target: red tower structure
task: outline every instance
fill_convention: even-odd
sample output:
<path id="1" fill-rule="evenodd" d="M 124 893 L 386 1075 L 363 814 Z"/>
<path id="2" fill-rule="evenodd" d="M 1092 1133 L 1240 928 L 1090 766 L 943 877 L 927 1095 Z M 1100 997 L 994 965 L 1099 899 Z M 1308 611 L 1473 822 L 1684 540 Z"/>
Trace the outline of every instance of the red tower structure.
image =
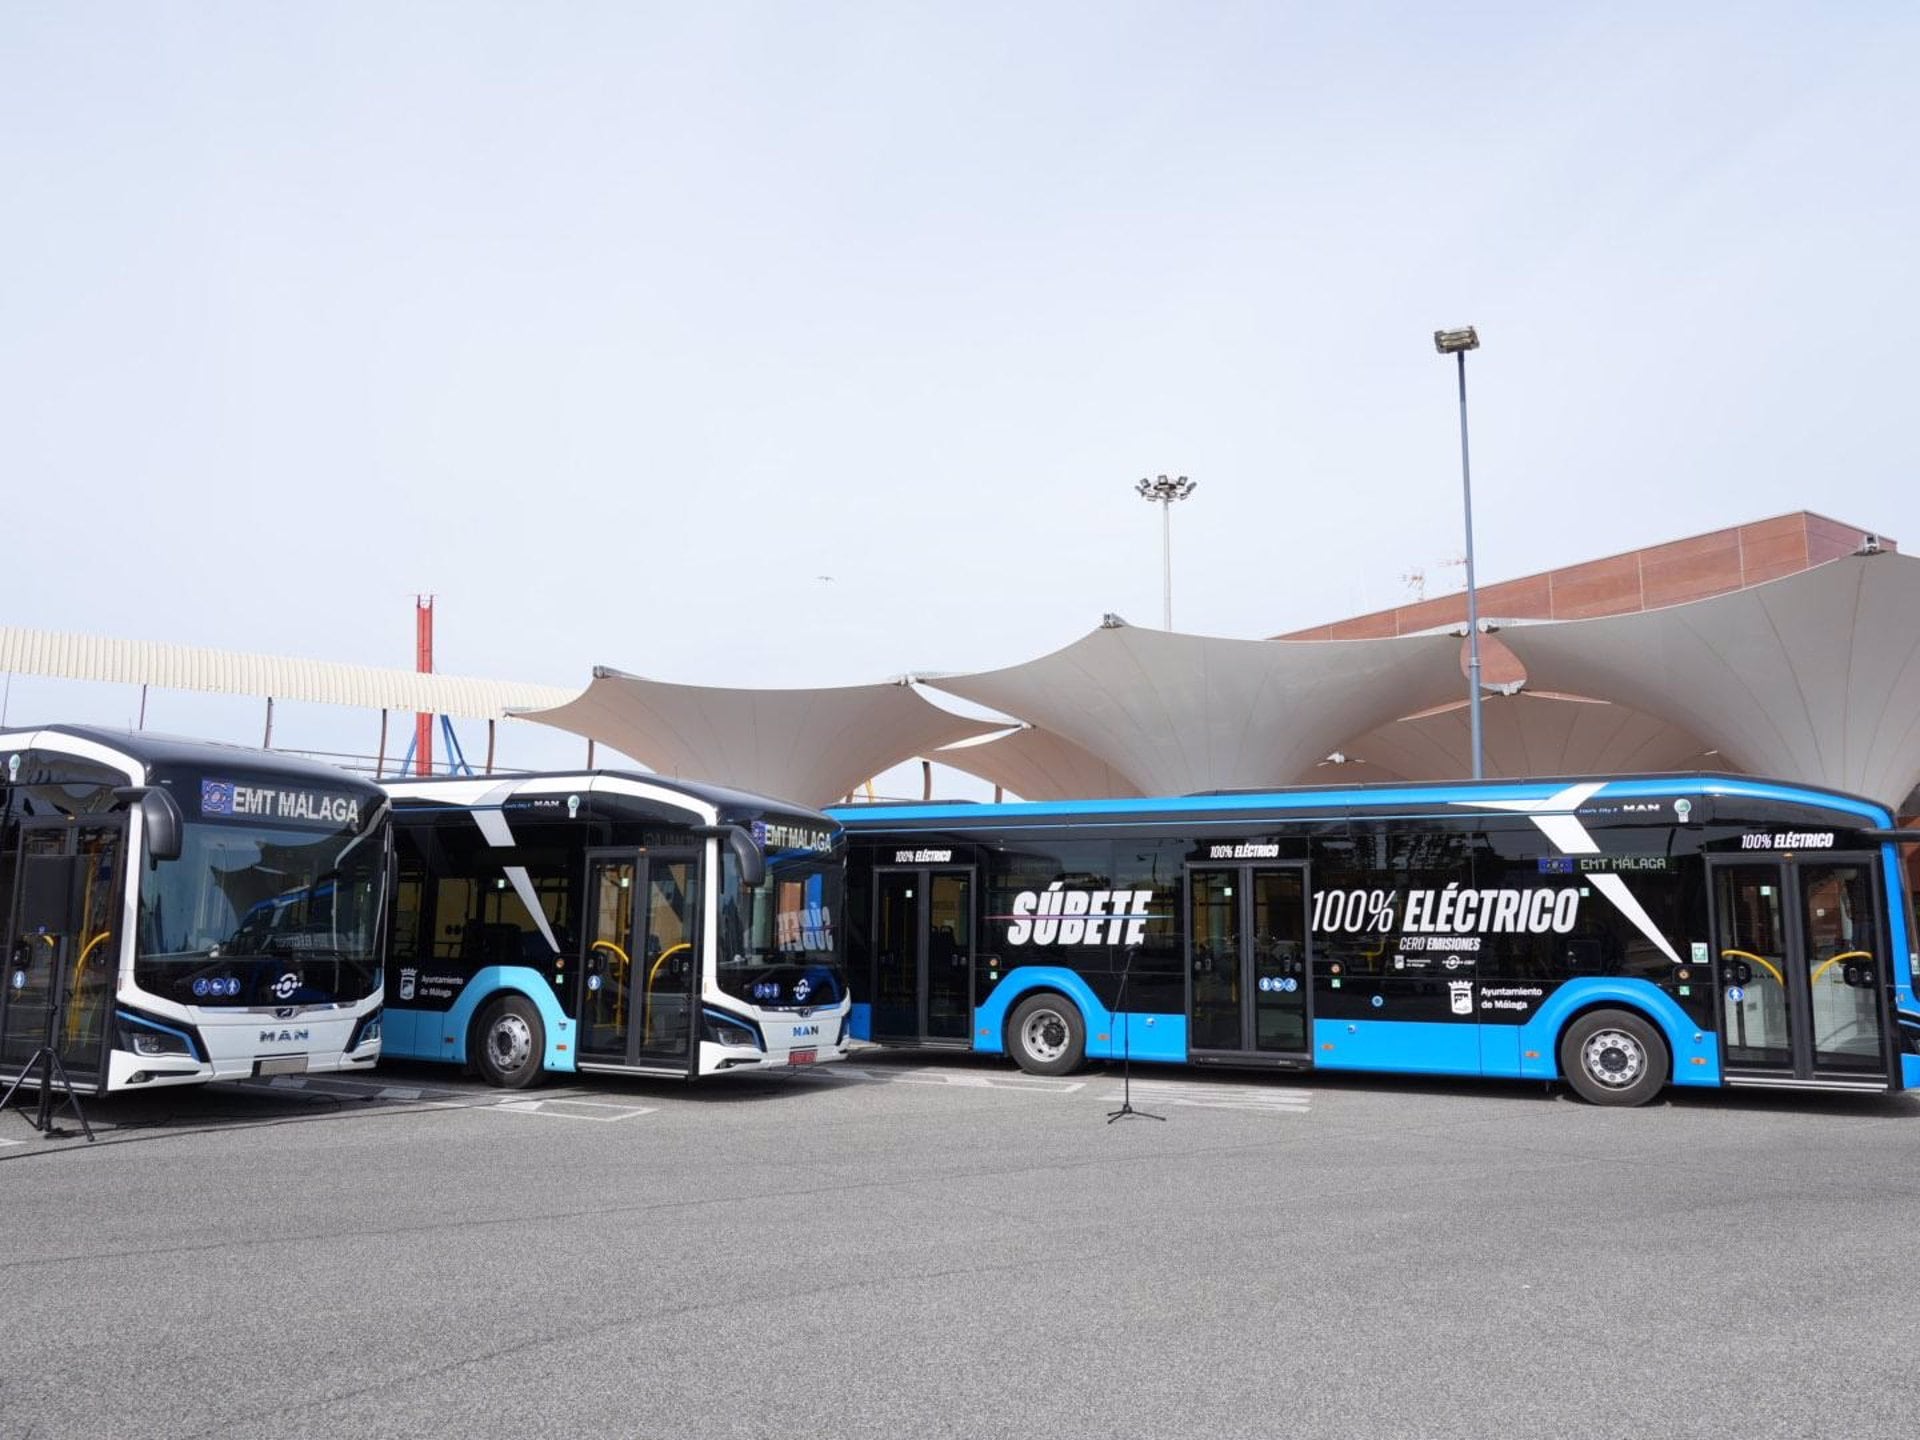
<path id="1" fill-rule="evenodd" d="M 416 669 L 420 674 L 433 673 L 433 616 L 434 596 L 416 594 Z M 416 712 L 415 773 L 419 776 L 430 776 L 433 772 L 433 714 Z"/>

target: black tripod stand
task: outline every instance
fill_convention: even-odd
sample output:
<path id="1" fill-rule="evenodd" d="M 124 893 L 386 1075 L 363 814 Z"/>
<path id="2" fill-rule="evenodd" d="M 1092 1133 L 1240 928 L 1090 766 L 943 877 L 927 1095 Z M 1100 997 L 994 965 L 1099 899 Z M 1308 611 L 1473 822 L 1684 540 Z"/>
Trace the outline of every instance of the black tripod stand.
<path id="1" fill-rule="evenodd" d="M 67 990 L 65 968 L 56 945 L 48 989 L 42 1043 L 0 1099 L 0 1113 L 10 1107 L 14 1097 L 28 1082 L 38 1066 L 40 1073 L 37 1112 L 28 1122 L 47 1139 L 69 1138 L 74 1132 L 54 1126 L 53 1086 L 56 1078 L 65 1095 L 65 1107 L 70 1109 L 89 1143 L 96 1139 L 87 1120 L 55 1044 L 58 1020 Z"/>
<path id="2" fill-rule="evenodd" d="M 1164 1121 L 1167 1117 L 1137 1109 L 1132 1106 L 1130 1098 L 1130 1041 L 1131 1025 L 1126 1003 L 1132 965 L 1136 951 L 1131 947 L 1126 951 L 1119 996 L 1115 1009 L 1117 1018 L 1123 1027 L 1123 1097 L 1121 1107 L 1107 1114 L 1107 1123 L 1111 1124 L 1121 1118 L 1142 1118 Z"/>

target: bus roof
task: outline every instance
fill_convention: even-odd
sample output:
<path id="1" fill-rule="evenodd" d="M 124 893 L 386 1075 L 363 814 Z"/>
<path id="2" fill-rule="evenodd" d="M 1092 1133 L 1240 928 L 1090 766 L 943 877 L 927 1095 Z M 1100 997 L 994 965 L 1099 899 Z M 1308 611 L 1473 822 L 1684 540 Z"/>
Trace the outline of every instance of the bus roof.
<path id="1" fill-rule="evenodd" d="M 838 824 L 834 818 L 805 805 L 714 784 L 661 776 L 647 772 L 600 768 L 483 776 L 396 777 L 381 782 L 395 801 L 413 800 L 465 806 L 480 803 L 486 794 L 508 799 L 523 790 L 535 788 L 547 792 L 571 785 L 591 789 L 595 781 L 627 782 L 681 796 L 713 810 L 723 822 L 770 813 L 811 820 L 829 828 Z"/>
<path id="2" fill-rule="evenodd" d="M 353 787 L 377 794 L 378 786 L 370 779 L 301 755 L 145 731 L 129 731 L 97 726 L 57 723 L 44 725 L 10 726 L 0 731 L 0 749 L 54 748 L 39 737 L 66 737 L 114 752 L 151 772 L 155 769 L 197 772 L 237 769 L 271 773 L 292 780 L 303 780 L 335 788 Z"/>
<path id="3" fill-rule="evenodd" d="M 1547 802 L 1564 795 L 1577 804 L 1698 795 L 1779 801 L 1855 813 L 1875 825 L 1891 824 L 1891 813 L 1875 801 L 1825 788 L 1748 776 L 1711 772 L 1684 773 L 1429 782 L 1381 782 L 1364 784 L 1202 792 L 1189 795 L 989 804 L 959 801 L 883 802 L 832 806 L 827 813 L 849 829 L 922 828 L 941 822 L 958 829 L 1057 822 L 1125 824 L 1165 821 L 1188 816 L 1225 817 L 1278 812 L 1418 811 L 1503 802 Z"/>

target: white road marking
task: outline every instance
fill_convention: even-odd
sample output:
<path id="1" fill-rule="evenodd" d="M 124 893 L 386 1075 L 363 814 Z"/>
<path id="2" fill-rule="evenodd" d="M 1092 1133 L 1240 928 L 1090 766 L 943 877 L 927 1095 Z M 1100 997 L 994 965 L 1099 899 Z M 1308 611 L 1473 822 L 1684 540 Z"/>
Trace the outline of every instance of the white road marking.
<path id="1" fill-rule="evenodd" d="M 362 1098 L 377 1102 L 414 1105 L 423 1108 L 476 1108 L 497 1103 L 488 1091 L 478 1095 L 457 1090 L 390 1085 L 366 1079 L 320 1075 L 316 1076 L 282 1076 L 243 1080 L 236 1083 L 252 1088 L 276 1088 L 298 1090 L 312 1094 Z"/>
<path id="2" fill-rule="evenodd" d="M 609 1123 L 655 1113 L 659 1107 L 623 1105 L 604 1102 L 573 1099 L 542 1099 L 538 1100 L 508 1100 L 481 1107 L 495 1113 L 508 1113 Z"/>
<path id="3" fill-rule="evenodd" d="M 1299 1089 L 1215 1084 L 1202 1081 L 1171 1081 L 1147 1080 L 1132 1083 L 1132 1098 L 1136 1105 L 1150 1105 L 1243 1110 L 1270 1113 L 1304 1113 L 1309 1107 L 1313 1092 Z M 1101 1098 L 1110 1102 L 1123 1102 L 1126 1097 L 1124 1088 L 1117 1086 Z"/>
<path id="4" fill-rule="evenodd" d="M 1023 1091 L 1048 1094 L 1070 1094 L 1084 1088 L 1088 1082 L 1083 1080 L 979 1072 L 903 1069 L 872 1070 L 840 1064 L 795 1073 L 823 1081 L 852 1081 L 858 1083 L 913 1084 L 939 1086 L 958 1089 L 985 1089 Z"/>

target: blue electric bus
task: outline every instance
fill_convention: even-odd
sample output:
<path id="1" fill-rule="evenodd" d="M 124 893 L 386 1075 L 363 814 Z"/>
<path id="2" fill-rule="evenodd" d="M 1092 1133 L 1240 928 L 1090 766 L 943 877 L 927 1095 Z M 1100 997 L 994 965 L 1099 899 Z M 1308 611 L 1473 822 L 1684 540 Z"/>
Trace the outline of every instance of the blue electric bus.
<path id="1" fill-rule="evenodd" d="M 844 866 L 841 830 L 820 813 L 721 787 L 608 770 L 516 776 L 391 781 L 397 858 L 394 919 L 387 951 L 386 1056 L 470 1063 L 491 1084 L 518 1089 L 551 1072 L 592 1071 L 692 1078 L 728 1071 L 825 1063 L 845 1057 L 849 1007 L 837 939 Z"/>
<path id="2" fill-rule="evenodd" d="M 849 833 L 849 975 L 857 1039 L 1003 1053 L 1034 1074 L 1066 1074 L 1087 1058 L 1562 1080 L 1595 1104 L 1643 1104 L 1667 1084 L 1884 1091 L 1920 1085 L 1920 1008 L 1914 993 L 1913 923 L 1896 847 L 1909 840 L 1885 807 L 1853 796 L 1745 777 L 1693 775 L 1385 786 L 1058 803 L 850 805 L 831 811 Z"/>

